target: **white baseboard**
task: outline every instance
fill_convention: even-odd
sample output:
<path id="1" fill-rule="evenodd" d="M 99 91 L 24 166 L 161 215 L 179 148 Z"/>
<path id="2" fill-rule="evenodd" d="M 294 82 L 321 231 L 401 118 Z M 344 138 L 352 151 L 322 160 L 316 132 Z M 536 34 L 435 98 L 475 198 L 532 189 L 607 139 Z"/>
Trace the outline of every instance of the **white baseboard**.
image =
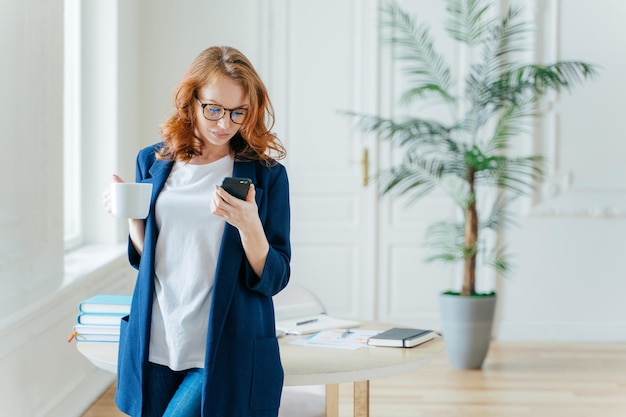
<path id="1" fill-rule="evenodd" d="M 626 323 L 586 324 L 556 323 L 497 323 L 493 332 L 494 339 L 504 341 L 532 341 L 577 342 L 626 342 Z"/>
<path id="2" fill-rule="evenodd" d="M 548 342 L 556 341 L 563 342 L 626 342 L 626 322 L 616 322 L 599 324 L 591 323 L 577 324 L 558 322 L 515 322 L 495 321 L 493 332 L 493 339 L 503 341 L 519 341 Z M 433 314 L 429 315 L 424 314 L 419 316 L 409 317 L 385 317 L 380 321 L 415 327 L 432 329 L 441 332 L 441 322 L 438 317 Z"/>
<path id="3" fill-rule="evenodd" d="M 98 398 L 102 395 L 115 380 L 115 376 L 107 372 L 98 370 L 73 386 L 71 390 L 65 393 L 53 407 L 39 414 L 43 417 L 81 417 L 85 412 L 94 402 Z"/>

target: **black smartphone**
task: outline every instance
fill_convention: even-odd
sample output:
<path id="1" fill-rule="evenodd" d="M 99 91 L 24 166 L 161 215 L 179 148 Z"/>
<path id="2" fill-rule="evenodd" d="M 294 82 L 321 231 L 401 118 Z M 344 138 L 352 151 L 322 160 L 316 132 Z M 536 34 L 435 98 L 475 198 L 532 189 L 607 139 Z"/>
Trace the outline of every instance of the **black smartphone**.
<path id="1" fill-rule="evenodd" d="M 240 199 L 245 200 L 248 193 L 249 187 L 250 189 L 251 180 L 247 178 L 242 178 L 226 177 L 223 181 L 222 186 L 228 193 Z"/>

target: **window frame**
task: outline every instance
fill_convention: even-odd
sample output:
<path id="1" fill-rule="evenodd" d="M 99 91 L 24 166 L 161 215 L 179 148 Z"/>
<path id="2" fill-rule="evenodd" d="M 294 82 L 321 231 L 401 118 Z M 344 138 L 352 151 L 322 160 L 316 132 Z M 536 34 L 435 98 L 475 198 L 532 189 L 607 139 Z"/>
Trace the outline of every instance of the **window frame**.
<path id="1" fill-rule="evenodd" d="M 64 99 L 63 142 L 63 232 L 64 250 L 68 252 L 81 246 L 83 241 L 81 189 L 82 184 L 81 139 L 81 9 L 79 0 L 64 0 Z"/>

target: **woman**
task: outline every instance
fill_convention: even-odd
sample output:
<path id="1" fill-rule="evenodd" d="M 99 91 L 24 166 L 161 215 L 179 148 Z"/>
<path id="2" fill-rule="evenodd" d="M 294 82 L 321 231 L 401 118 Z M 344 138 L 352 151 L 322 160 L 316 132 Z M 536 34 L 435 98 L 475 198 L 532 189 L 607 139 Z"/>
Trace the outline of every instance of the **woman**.
<path id="1" fill-rule="evenodd" d="M 270 130 L 273 124 L 273 110 L 265 87 L 248 59 L 234 48 L 211 47 L 201 53 L 190 66 L 175 92 L 175 112 L 161 127 L 163 142 L 141 150 L 137 158 L 136 181 L 153 183 L 150 215 L 144 220 L 130 220 L 129 261 L 138 271 L 130 315 L 122 320 L 118 365 L 117 406 L 132 417 L 214 417 L 254 417 L 277 416 L 283 379 L 275 328 L 272 297 L 286 286 L 290 276 L 290 217 L 288 179 L 284 167 L 275 160 L 284 157 L 284 147 Z M 237 199 L 218 185 L 228 176 L 249 178 L 253 181 L 244 200 Z"/>

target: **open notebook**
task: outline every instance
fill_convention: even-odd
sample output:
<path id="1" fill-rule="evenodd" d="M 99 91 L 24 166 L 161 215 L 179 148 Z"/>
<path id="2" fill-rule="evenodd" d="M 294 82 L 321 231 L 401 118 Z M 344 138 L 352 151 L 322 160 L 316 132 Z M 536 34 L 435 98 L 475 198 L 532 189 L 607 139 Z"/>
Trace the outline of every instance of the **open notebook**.
<path id="1" fill-rule="evenodd" d="M 302 335 L 314 333 L 324 330 L 337 329 L 345 329 L 357 327 L 361 324 L 357 321 L 334 318 L 320 311 L 320 307 L 313 303 L 309 304 L 305 304 L 277 307 L 275 313 L 277 331 L 295 335 Z"/>

